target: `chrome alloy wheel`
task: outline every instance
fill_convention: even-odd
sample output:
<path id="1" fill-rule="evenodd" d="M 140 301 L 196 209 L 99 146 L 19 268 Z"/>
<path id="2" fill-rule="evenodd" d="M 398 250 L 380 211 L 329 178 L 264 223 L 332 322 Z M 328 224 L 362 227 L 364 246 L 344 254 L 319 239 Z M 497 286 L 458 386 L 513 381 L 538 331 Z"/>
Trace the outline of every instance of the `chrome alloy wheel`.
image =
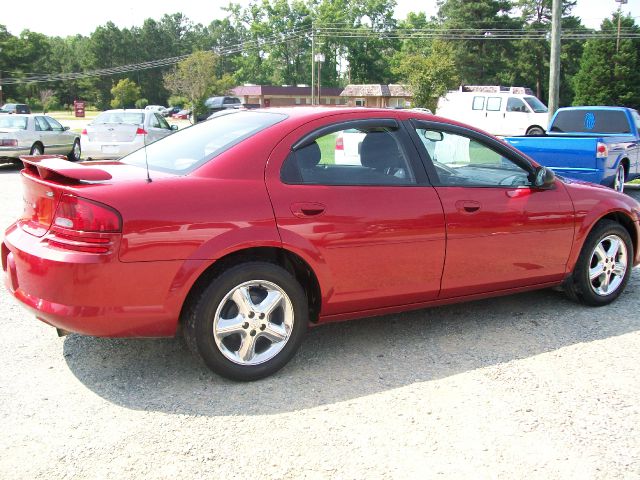
<path id="1" fill-rule="evenodd" d="M 234 287 L 223 299 L 217 308 L 213 322 L 213 331 L 215 342 L 221 353 L 229 360 L 240 365 L 257 365 L 272 359 L 283 349 L 290 337 L 294 322 L 293 304 L 284 290 L 274 283 L 262 280 L 252 280 Z"/>
<path id="2" fill-rule="evenodd" d="M 624 169 L 621 165 L 616 172 L 616 175 L 614 181 L 613 189 L 618 192 L 623 193 L 624 189 L 625 177 L 625 171 Z"/>
<path id="3" fill-rule="evenodd" d="M 81 148 L 79 142 L 75 142 L 73 146 L 73 155 L 76 160 L 80 160 L 81 156 Z"/>
<path id="4" fill-rule="evenodd" d="M 601 240 L 592 252 L 589 269 L 589 276 L 591 287 L 597 295 L 604 296 L 610 295 L 618 289 L 624 280 L 627 269 L 627 247 L 620 237 L 616 235 L 609 235 Z"/>

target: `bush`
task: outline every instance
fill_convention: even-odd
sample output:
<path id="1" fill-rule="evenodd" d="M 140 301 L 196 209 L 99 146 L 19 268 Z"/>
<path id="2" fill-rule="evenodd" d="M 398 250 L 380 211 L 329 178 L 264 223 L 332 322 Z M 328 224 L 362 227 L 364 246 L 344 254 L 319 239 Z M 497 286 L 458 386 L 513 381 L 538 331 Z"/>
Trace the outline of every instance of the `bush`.
<path id="1" fill-rule="evenodd" d="M 145 98 L 139 98 L 135 103 L 135 107 L 139 109 L 144 109 L 149 103 L 149 101 Z"/>
<path id="2" fill-rule="evenodd" d="M 168 106 L 174 106 L 182 108 L 188 103 L 188 99 L 182 96 L 174 95 L 173 95 L 169 97 L 168 102 Z"/>

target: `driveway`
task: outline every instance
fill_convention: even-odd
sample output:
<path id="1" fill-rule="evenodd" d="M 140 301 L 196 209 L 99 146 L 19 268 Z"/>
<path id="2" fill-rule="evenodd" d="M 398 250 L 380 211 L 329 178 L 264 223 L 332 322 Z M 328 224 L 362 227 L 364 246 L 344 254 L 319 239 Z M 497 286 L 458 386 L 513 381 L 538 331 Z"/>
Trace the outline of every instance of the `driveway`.
<path id="1" fill-rule="evenodd" d="M 218 478 L 308 478 L 312 479 L 413 478 L 541 478 L 640 478 L 640 271 L 635 269 L 627 291 L 611 307 L 584 308 L 549 290 L 313 328 L 294 360 L 274 377 L 248 384 L 232 383 L 214 375 L 192 357 L 180 339 L 113 340 L 71 335 L 63 338 L 18 306 L 4 289 L 0 292 L 0 393 L 2 434 L 0 438 L 0 479 L 102 478 L 133 479 Z M 20 180 L 15 168 L 0 166 L 0 224 L 7 225 L 21 210 Z M 640 189 L 629 193 L 640 199 Z"/>

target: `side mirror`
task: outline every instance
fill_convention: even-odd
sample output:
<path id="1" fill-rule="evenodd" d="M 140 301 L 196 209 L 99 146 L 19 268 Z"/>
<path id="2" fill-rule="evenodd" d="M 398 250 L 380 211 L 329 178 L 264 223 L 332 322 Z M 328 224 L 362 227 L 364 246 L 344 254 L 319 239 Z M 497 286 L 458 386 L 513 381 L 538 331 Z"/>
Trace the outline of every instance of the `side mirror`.
<path id="1" fill-rule="evenodd" d="M 173 131 L 177 131 L 178 129 L 178 125 L 170 125 L 170 129 Z"/>
<path id="2" fill-rule="evenodd" d="M 555 175 L 552 170 L 542 166 L 537 167 L 534 173 L 534 187 L 540 189 L 550 189 L 555 183 Z"/>
<path id="3" fill-rule="evenodd" d="M 64 131 L 66 131 L 70 130 L 70 127 L 69 126 L 65 126 L 63 127 Z"/>
<path id="4" fill-rule="evenodd" d="M 435 142 L 443 141 L 444 137 L 443 133 L 438 131 L 428 130 L 424 130 L 423 133 L 424 138 L 430 141 Z"/>

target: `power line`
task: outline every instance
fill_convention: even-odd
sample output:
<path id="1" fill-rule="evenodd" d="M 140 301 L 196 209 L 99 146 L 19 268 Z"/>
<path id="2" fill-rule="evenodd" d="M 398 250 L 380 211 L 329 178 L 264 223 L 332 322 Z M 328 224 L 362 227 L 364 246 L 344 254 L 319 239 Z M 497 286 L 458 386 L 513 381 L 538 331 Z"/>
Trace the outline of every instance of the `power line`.
<path id="1" fill-rule="evenodd" d="M 412 29 L 395 29 L 382 30 L 364 26 L 360 27 L 333 27 L 326 24 L 312 29 L 311 26 L 293 30 L 286 34 L 279 34 L 257 39 L 247 39 L 236 44 L 212 48 L 213 52 L 221 56 L 225 56 L 244 52 L 250 49 L 258 49 L 298 40 L 310 41 L 312 35 L 321 38 L 395 40 L 431 40 L 436 39 L 452 41 L 467 40 L 527 40 L 548 41 L 549 32 L 545 30 L 499 29 L 484 29 L 470 28 L 450 29 L 434 28 Z M 80 72 L 39 74 L 35 73 L 23 76 L 5 77 L 0 80 L 0 85 L 78 80 L 85 78 L 123 74 L 157 68 L 162 68 L 174 65 L 190 55 L 186 54 L 156 60 Z M 579 29 L 565 29 L 562 33 L 562 40 L 586 41 L 592 39 L 617 39 L 617 32 L 608 32 Z M 620 39 L 640 39 L 640 31 L 628 28 L 621 30 Z"/>

